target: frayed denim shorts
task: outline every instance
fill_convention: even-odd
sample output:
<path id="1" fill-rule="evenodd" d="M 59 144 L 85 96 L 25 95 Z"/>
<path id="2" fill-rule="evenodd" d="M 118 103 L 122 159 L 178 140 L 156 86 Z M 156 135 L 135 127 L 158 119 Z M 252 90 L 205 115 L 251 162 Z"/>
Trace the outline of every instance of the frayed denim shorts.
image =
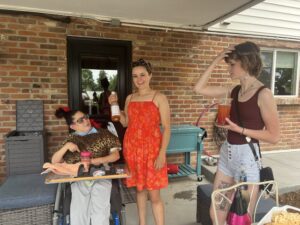
<path id="1" fill-rule="evenodd" d="M 218 164 L 218 169 L 227 176 L 233 177 L 236 182 L 240 182 L 240 176 L 243 169 L 246 174 L 248 182 L 259 182 L 260 180 L 259 169 L 260 171 L 260 160 L 255 162 L 255 158 L 249 144 L 243 144 L 239 145 L 235 144 L 229 144 L 226 140 L 221 147 L 220 154 L 220 158 Z M 255 150 L 257 155 L 259 156 L 259 148 L 258 144 L 254 143 Z"/>

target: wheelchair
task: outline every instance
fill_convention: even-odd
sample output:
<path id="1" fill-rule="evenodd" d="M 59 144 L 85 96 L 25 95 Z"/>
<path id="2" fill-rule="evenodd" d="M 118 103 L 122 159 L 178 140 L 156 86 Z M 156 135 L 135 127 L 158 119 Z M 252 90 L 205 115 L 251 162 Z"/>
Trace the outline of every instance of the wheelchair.
<path id="1" fill-rule="evenodd" d="M 56 196 L 55 204 L 54 206 L 53 225 L 70 225 L 70 206 L 72 194 L 71 191 L 71 183 L 59 183 L 58 186 Z M 120 192 L 120 185 L 122 185 L 120 180 L 116 179 L 112 180 L 111 203 L 111 208 L 110 225 L 126 225 L 125 208 L 125 204 L 123 204 Z"/>
<path id="2" fill-rule="evenodd" d="M 55 203 L 54 208 L 53 221 L 52 225 L 70 225 L 70 207 L 72 194 L 71 191 L 71 183 L 59 183 L 57 189 Z M 111 198 L 110 202 L 111 204 L 111 208 L 110 225 L 126 225 L 125 208 L 125 204 L 123 204 L 121 193 L 121 185 L 123 185 L 119 179 L 113 179 L 112 182 Z M 119 137 L 121 143 L 122 143 L 125 131 L 125 130 L 120 123 L 114 123 L 107 123 L 110 125 L 106 128 L 112 133 Z M 120 159 L 115 163 L 120 163 L 124 162 L 122 155 L 120 153 Z"/>

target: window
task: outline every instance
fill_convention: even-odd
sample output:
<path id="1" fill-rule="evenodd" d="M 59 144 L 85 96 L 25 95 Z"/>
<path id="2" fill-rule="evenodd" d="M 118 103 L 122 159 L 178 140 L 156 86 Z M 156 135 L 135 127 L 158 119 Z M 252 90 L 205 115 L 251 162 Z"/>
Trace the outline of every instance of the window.
<path id="1" fill-rule="evenodd" d="M 294 51 L 274 50 L 262 50 L 261 55 L 263 63 L 263 68 L 261 74 L 258 79 L 271 89 L 275 96 L 298 96 L 299 68 L 299 52 Z"/>

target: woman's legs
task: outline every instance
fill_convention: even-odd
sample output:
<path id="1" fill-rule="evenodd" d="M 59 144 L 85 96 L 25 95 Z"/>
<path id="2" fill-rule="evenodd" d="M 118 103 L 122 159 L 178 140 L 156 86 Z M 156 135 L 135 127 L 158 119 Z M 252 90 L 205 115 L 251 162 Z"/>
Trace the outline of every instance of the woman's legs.
<path id="1" fill-rule="evenodd" d="M 138 191 L 137 189 L 137 205 L 139 217 L 139 225 L 146 225 L 146 213 L 147 207 L 146 209 L 147 197 L 147 190 Z"/>
<path id="2" fill-rule="evenodd" d="M 163 225 L 165 224 L 164 211 L 164 204 L 162 199 L 160 195 L 160 190 L 150 190 L 149 193 L 152 209 L 156 225 Z"/>
<path id="3" fill-rule="evenodd" d="M 210 216 L 214 225 L 216 224 L 216 220 L 218 220 L 218 224 L 220 225 L 224 225 L 227 217 L 228 212 L 230 208 L 230 202 L 228 202 L 225 198 L 220 196 L 216 196 L 215 202 L 219 204 L 215 206 L 217 214 L 217 218 L 216 219 L 213 208 L 211 204 L 210 211 Z M 214 180 L 213 190 L 225 188 L 227 188 L 233 185 L 234 181 L 232 177 L 228 176 L 227 176 L 219 170 L 218 169 Z M 227 198 L 232 199 L 232 191 L 225 194 Z"/>
<path id="4" fill-rule="evenodd" d="M 248 205 L 249 203 L 248 207 L 249 205 L 248 211 L 251 216 L 251 218 L 253 218 L 254 212 L 255 207 L 258 199 L 259 193 L 259 186 L 257 185 L 248 185 L 248 191 L 247 196 L 249 196 L 250 203 L 249 201 Z M 257 221 L 252 221 L 255 222 Z"/>

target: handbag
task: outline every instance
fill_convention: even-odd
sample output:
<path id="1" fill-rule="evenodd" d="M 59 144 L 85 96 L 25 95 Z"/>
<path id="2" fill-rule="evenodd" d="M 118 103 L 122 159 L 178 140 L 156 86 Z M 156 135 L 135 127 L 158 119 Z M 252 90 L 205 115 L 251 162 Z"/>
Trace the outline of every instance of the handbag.
<path id="1" fill-rule="evenodd" d="M 274 177 L 273 172 L 271 167 L 262 167 L 261 165 L 260 172 L 260 182 L 269 181 L 274 180 Z M 238 94 L 241 87 L 240 85 L 236 93 L 235 103 L 237 116 L 239 124 L 242 127 L 244 127 L 242 122 L 240 119 L 240 117 L 238 107 Z M 244 135 L 246 140 L 250 147 L 254 156 L 255 160 L 256 161 L 260 160 L 259 159 L 256 153 L 255 148 L 252 141 L 250 140 L 252 139 Z M 273 184 L 262 184 L 264 185 L 260 185 L 259 188 L 260 190 L 264 190 L 268 193 L 270 193 L 272 189 Z M 261 153 L 259 143 L 258 145 L 259 149 L 259 154 L 261 159 Z M 258 92 L 262 90 L 264 88 L 261 88 Z"/>
<path id="2" fill-rule="evenodd" d="M 274 177 L 273 172 L 271 167 L 265 167 L 260 169 L 260 180 L 261 182 L 265 181 L 269 181 L 274 180 Z M 267 184 L 263 185 L 260 185 L 260 190 L 264 190 L 264 189 L 268 192 L 266 193 L 270 193 L 272 189 L 272 184 Z"/>
<path id="3" fill-rule="evenodd" d="M 240 188 L 238 188 L 236 192 L 232 203 L 227 217 L 227 224 L 230 225 L 251 225 L 251 217 L 247 210 L 248 204 L 244 197 L 243 196 Z"/>

